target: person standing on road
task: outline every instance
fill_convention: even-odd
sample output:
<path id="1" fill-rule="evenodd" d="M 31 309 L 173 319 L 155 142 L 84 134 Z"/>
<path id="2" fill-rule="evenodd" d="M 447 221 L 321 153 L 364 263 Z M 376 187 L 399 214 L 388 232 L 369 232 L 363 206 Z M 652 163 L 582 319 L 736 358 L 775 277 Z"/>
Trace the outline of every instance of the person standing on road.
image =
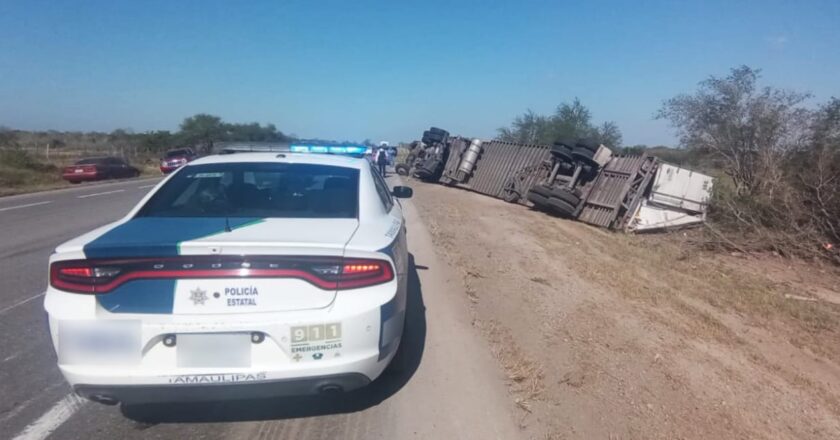
<path id="1" fill-rule="evenodd" d="M 384 177 L 386 177 L 386 166 L 388 161 L 387 154 L 385 148 L 378 148 L 376 155 L 376 161 L 380 174 Z"/>

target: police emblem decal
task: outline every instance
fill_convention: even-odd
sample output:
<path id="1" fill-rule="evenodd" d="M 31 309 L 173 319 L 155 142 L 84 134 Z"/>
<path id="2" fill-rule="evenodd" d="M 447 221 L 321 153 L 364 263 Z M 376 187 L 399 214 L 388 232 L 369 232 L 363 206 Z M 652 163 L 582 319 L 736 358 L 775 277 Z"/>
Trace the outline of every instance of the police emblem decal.
<path id="1" fill-rule="evenodd" d="M 204 305 L 208 299 L 207 292 L 198 287 L 194 290 L 191 290 L 189 299 L 193 302 L 194 305 Z"/>

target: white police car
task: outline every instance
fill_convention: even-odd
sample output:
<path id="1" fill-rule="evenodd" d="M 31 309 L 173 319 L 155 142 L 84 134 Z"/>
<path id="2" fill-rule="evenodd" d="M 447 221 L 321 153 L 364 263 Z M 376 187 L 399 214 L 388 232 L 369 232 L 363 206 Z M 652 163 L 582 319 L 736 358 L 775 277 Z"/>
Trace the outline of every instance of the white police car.
<path id="1" fill-rule="evenodd" d="M 271 152 L 211 156 L 191 162 L 160 183 L 126 217 L 60 245 L 50 259 L 50 281 L 44 302 L 61 372 L 78 394 L 102 403 L 206 400 L 303 394 L 352 389 L 366 385 L 379 376 L 394 357 L 401 340 L 405 318 L 408 258 L 402 209 L 394 197 L 411 197 L 411 188 L 395 187 L 392 192 L 366 160 L 334 155 Z"/>

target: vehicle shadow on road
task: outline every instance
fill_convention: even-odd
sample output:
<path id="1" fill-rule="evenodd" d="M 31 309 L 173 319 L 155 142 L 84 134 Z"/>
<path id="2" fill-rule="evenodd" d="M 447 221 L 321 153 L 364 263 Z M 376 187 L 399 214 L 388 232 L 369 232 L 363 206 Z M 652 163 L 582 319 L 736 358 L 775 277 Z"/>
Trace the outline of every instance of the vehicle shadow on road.
<path id="1" fill-rule="evenodd" d="M 386 371 L 370 385 L 350 392 L 310 396 L 217 402 L 127 405 L 121 406 L 121 412 L 127 418 L 146 424 L 171 423 L 206 423 L 217 422 L 277 420 L 357 412 L 377 405 L 396 393 L 409 381 L 419 367 L 424 352 L 427 329 L 422 289 L 417 270 L 425 267 L 415 265 L 414 256 L 410 254 L 407 298 L 406 325 L 401 345 L 405 359 L 404 369 L 399 372 Z"/>

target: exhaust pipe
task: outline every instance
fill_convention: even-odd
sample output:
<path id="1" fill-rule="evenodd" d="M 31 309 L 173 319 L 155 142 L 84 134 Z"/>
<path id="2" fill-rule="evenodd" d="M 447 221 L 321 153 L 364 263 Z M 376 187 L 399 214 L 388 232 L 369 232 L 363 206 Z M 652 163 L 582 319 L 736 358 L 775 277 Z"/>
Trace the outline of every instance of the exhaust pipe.
<path id="1" fill-rule="evenodd" d="M 93 394 L 88 396 L 88 399 L 101 404 L 112 406 L 119 404 L 119 400 L 112 396 L 105 394 Z"/>
<path id="2" fill-rule="evenodd" d="M 334 384 L 327 384 L 320 387 L 319 386 L 318 392 L 321 394 L 335 394 L 340 393 L 344 390 L 343 389 L 340 385 Z"/>

